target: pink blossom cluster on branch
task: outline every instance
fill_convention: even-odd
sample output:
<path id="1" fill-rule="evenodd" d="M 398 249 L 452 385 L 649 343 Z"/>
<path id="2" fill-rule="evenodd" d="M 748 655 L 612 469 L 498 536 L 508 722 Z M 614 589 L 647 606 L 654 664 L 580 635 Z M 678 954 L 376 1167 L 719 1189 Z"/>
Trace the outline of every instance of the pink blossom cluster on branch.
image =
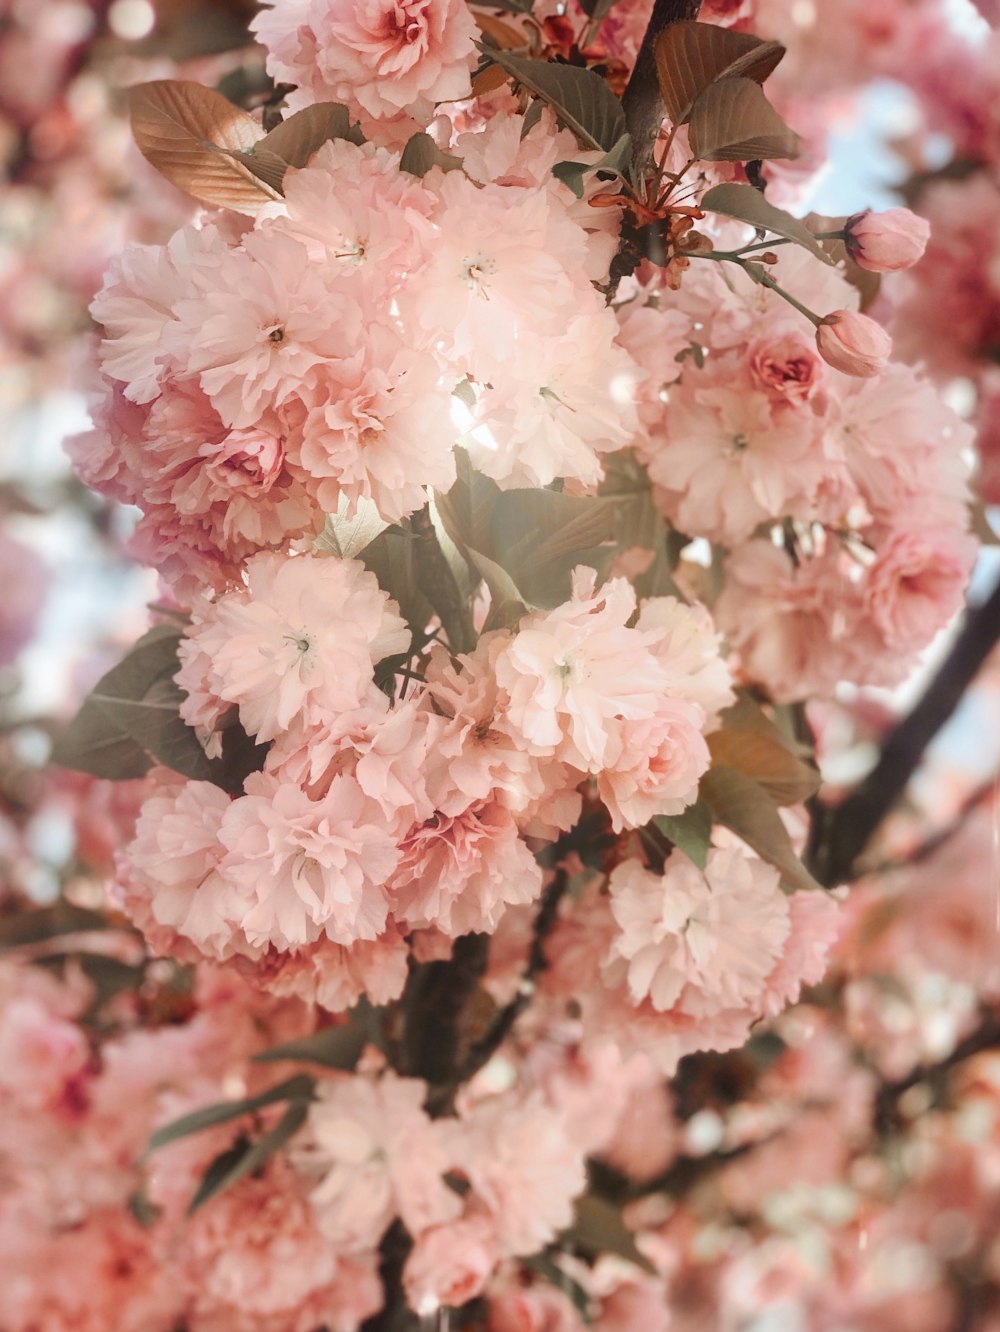
<path id="1" fill-rule="evenodd" d="M 970 431 L 921 372 L 890 360 L 891 338 L 869 312 L 867 277 L 916 263 L 927 229 L 905 209 L 807 225 L 760 190 L 802 147 L 762 89 L 783 50 L 746 34 L 747 5 L 709 5 L 705 19 L 646 30 L 646 7 L 622 2 L 605 20 L 550 9 L 501 17 L 454 0 L 277 1 L 255 21 L 273 79 L 292 84 L 283 121 L 270 127 L 198 85 L 158 81 L 132 92 L 133 125 L 145 156 L 207 208 L 163 245 L 126 248 L 94 303 L 104 382 L 93 431 L 71 445 L 79 476 L 140 513 L 131 549 L 163 579 L 157 624 L 99 685 L 65 736 L 62 755 L 94 774 L 144 779 L 134 822 L 118 850 L 112 898 L 155 955 L 236 988 L 262 1027 L 288 1011 L 300 1025 L 243 1048 L 230 1086 L 180 1086 L 173 1117 L 157 1112 L 147 1202 L 195 1275 L 192 1329 L 308 1332 L 468 1305 L 473 1327 L 578 1327 L 578 1306 L 528 1275 L 562 1243 L 584 1257 L 624 1252 L 627 1277 L 573 1258 L 564 1268 L 598 1327 L 663 1326 L 670 1225 L 602 1195 L 587 1161 L 642 1182 L 668 1168 L 676 1151 L 667 1082 L 689 1054 L 738 1050 L 824 976 L 842 913 L 802 863 L 805 804 L 819 784 L 803 702 L 830 697 L 841 682 L 895 684 L 959 608 L 978 546 L 968 531 Z M 644 125 L 620 93 L 639 50 L 653 45 L 659 125 Z M 272 1061 L 320 1067 L 275 1083 L 260 1073 Z"/>

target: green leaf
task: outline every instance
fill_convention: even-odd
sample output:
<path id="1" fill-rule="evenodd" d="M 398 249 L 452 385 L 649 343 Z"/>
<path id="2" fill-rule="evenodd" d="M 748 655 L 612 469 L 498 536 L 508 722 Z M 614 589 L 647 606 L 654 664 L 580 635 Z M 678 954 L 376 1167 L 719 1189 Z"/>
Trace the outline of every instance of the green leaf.
<path id="1" fill-rule="evenodd" d="M 567 186 L 578 199 L 582 198 L 584 194 L 584 178 L 590 167 L 586 164 L 573 161 L 567 161 L 554 164 L 550 173 Z"/>
<path id="2" fill-rule="evenodd" d="M 549 490 L 506 490 L 499 495 L 493 512 L 490 531 L 490 554 L 507 571 L 529 605 L 544 608 L 556 607 L 569 599 L 572 569 L 581 563 L 594 568 L 602 580 L 609 573 L 615 547 L 602 544 L 613 540 L 616 517 L 616 501 L 593 497 L 576 497 Z"/>
<path id="3" fill-rule="evenodd" d="M 689 139 L 692 156 L 701 161 L 746 161 L 796 158 L 800 151 L 800 140 L 771 106 L 759 84 L 748 78 L 726 78 L 705 88 L 695 100 L 689 120 Z"/>
<path id="4" fill-rule="evenodd" d="M 388 528 L 366 546 L 360 556 L 362 562 L 376 577 L 381 588 L 398 603 L 401 612 L 416 636 L 422 641 L 423 632 L 434 613 L 429 601 L 419 587 L 416 554 L 416 539 L 409 533 L 396 526 Z"/>
<path id="5" fill-rule="evenodd" d="M 585 146 L 607 153 L 615 147 L 626 133 L 625 118 L 621 103 L 598 73 L 584 68 L 515 56 L 508 51 L 481 46 L 484 52 L 525 87 L 553 108 L 560 123 L 571 130 Z"/>
<path id="6" fill-rule="evenodd" d="M 730 183 L 716 186 L 705 194 L 698 205 L 702 210 L 737 219 L 760 229 L 796 242 L 827 264 L 833 265 L 834 259 L 803 222 L 772 204 L 753 186 L 740 183 Z"/>
<path id="7" fill-rule="evenodd" d="M 251 1113 L 270 1105 L 289 1100 L 307 1101 L 312 1099 L 315 1084 L 312 1078 L 304 1074 L 298 1074 L 253 1097 L 210 1105 L 183 1116 L 160 1128 L 151 1137 L 147 1151 L 153 1151 L 171 1142 Z"/>
<path id="8" fill-rule="evenodd" d="M 292 1100 L 278 1123 L 253 1144 L 239 1143 L 215 1159 L 208 1168 L 188 1208 L 189 1215 L 193 1213 L 205 1203 L 248 1175 L 260 1169 L 302 1126 L 308 1114 L 309 1104 L 307 1100 Z"/>
<path id="9" fill-rule="evenodd" d="M 613 1204 L 589 1192 L 576 1199 L 573 1226 L 563 1234 L 562 1240 L 589 1258 L 595 1258 L 603 1253 L 616 1254 L 649 1273 L 655 1273 L 655 1267 L 638 1249 L 633 1235 L 625 1225 L 620 1209 Z"/>
<path id="10" fill-rule="evenodd" d="M 583 163 L 575 161 L 568 161 L 557 163 L 551 168 L 551 174 L 567 186 L 577 198 L 582 198 L 584 193 L 584 178 L 587 173 L 609 173 L 625 178 L 632 158 L 632 135 L 624 134 L 613 147 L 594 163 Z"/>
<path id="11" fill-rule="evenodd" d="M 477 550 L 469 549 L 467 555 L 489 590 L 491 599 L 491 608 L 484 630 L 514 627 L 529 607 L 525 598 L 508 573 L 498 564 Z"/>
<path id="12" fill-rule="evenodd" d="M 657 828 L 661 832 L 700 869 L 704 870 L 710 845 L 712 825 L 712 812 L 706 803 L 699 799 L 680 814 L 671 816 L 664 815 L 656 816 L 652 821 Z"/>
<path id="13" fill-rule="evenodd" d="M 763 40 L 752 35 L 696 21 L 682 21 L 670 24 L 658 37 L 655 46 L 655 57 L 660 90 L 668 116 L 676 126 L 685 123 L 699 94 L 720 79 L 738 77 L 748 78 L 762 84 L 784 56 L 785 48 L 776 42 Z"/>
<path id="14" fill-rule="evenodd" d="M 400 158 L 399 169 L 421 178 L 433 167 L 438 166 L 445 172 L 463 169 L 461 160 L 442 151 L 428 134 L 421 131 L 416 133 L 407 141 Z"/>
<path id="15" fill-rule="evenodd" d="M 120 780 L 142 776 L 151 767 L 151 755 L 192 779 L 211 780 L 212 768 L 194 733 L 178 716 L 181 693 L 171 679 L 177 668 L 177 647 L 181 634 L 175 626 L 158 624 L 138 641 L 124 659 L 99 681 L 78 714 L 55 743 L 52 762 L 97 776 Z"/>
<path id="16" fill-rule="evenodd" d="M 759 783 L 745 773 L 723 766 L 715 766 L 702 776 L 699 791 L 700 797 L 708 804 L 717 820 L 732 831 L 763 859 L 780 871 L 787 889 L 820 889 L 821 885 L 812 877 L 795 854 L 789 836 L 773 798 Z"/>
<path id="17" fill-rule="evenodd" d="M 238 155 L 239 159 L 255 176 L 280 193 L 283 189 L 284 175 L 289 167 L 303 168 L 325 142 L 340 138 L 359 146 L 365 141 L 358 125 L 351 123 L 347 108 L 337 102 L 315 103 L 287 117 L 256 144 Z"/>
<path id="18" fill-rule="evenodd" d="M 286 1060 L 301 1060 L 332 1068 L 347 1070 L 353 1070 L 368 1039 L 364 1022 L 356 1019 L 341 1025 L 327 1027 L 308 1036 L 260 1052 L 253 1057 L 254 1062 L 280 1062 Z"/>

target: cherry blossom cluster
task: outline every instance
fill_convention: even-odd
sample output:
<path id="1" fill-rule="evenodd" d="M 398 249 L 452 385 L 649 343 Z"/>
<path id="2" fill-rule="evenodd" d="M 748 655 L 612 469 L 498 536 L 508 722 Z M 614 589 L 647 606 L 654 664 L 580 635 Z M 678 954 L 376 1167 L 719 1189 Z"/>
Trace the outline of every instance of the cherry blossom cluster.
<path id="1" fill-rule="evenodd" d="M 535 16 L 475 17 L 462 0 L 271 0 L 254 22 L 275 82 L 294 85 L 278 135 L 319 134 L 308 152 L 276 173 L 268 136 L 241 150 L 169 129 L 190 177 L 231 162 L 247 212 L 205 211 L 163 245 L 126 248 L 94 303 L 104 383 L 92 432 L 72 445 L 79 476 L 140 513 L 131 549 L 162 576 L 159 675 L 124 671 L 75 734 L 120 716 L 118 743 L 145 776 L 135 818 L 118 851 L 112 898 L 154 953 L 234 992 L 265 1033 L 206 1070 L 178 1035 L 178 1095 L 146 1113 L 145 1130 L 221 1098 L 246 1107 L 166 1146 L 143 1180 L 157 1255 L 176 1254 L 185 1279 L 162 1295 L 195 1332 L 235 1327 L 252 1332 L 350 1332 L 400 1298 L 419 1315 L 480 1299 L 486 1328 L 579 1327 L 581 1303 L 596 1328 L 664 1327 L 678 1221 L 643 1210 L 640 1187 L 672 1165 L 680 1138 L 669 1084 L 686 1056 L 751 1048 L 764 1021 L 799 1041 L 788 1007 L 825 974 L 843 913 L 799 861 L 813 780 L 803 702 L 832 696 L 839 683 L 895 684 L 960 606 L 978 546 L 968 532 L 970 430 L 920 371 L 892 361 L 889 333 L 861 307 L 866 278 L 909 269 L 927 245 L 927 226 L 905 209 L 857 214 L 828 229 L 768 213 L 756 236 L 754 175 L 719 152 L 690 172 L 694 129 L 673 124 L 639 164 L 575 125 L 620 92 L 644 35 L 649 6 L 622 1 L 605 21 L 543 3 Z M 595 1159 L 629 1203 L 625 1274 L 570 1258 L 559 1268 L 580 1298 L 539 1284 L 520 1260 L 587 1247 Z M 50 1042 L 71 1051 L 45 1108 L 91 1096 L 72 1010 Z M 322 1069 L 274 1086 L 251 1060 L 275 1039 Z M 845 1134 L 872 1108 L 841 1031 L 820 1032 L 854 1099 Z M 824 1072 L 809 1066 L 794 1089 L 793 1156 L 818 1123 L 808 1103 Z M 716 2 L 703 16 L 731 28 L 768 6 Z M 751 194 L 750 215 L 711 204 L 710 185 Z M 548 583 L 494 518 L 501 497 Z M 532 499 L 576 516 L 531 532 Z M 749 1108 L 744 1140 L 768 1155 L 763 1113 Z M 584 79 L 569 111 L 545 81 Z M 768 174 L 786 199 L 808 166 Z M 264 131 L 230 105 L 231 124 Z M 114 1066 L 111 1041 L 93 1078 Z"/>
<path id="2" fill-rule="evenodd" d="M 77 456 L 78 470 L 90 484 L 145 511 L 134 540 L 135 551 L 156 566 L 188 596 L 201 581 L 220 587 L 239 579 L 240 564 L 258 549 L 281 549 L 317 535 L 327 514 L 370 500 L 388 523 L 420 510 L 432 489 L 447 491 L 455 479 L 454 446 L 463 443 L 477 467 L 505 487 L 547 485 L 558 477 L 592 486 L 602 477 L 600 455 L 628 445 L 634 428 L 632 360 L 616 342 L 617 323 L 592 283 L 606 276 L 615 243 L 612 229 L 552 176 L 549 168 L 576 144 L 548 115 L 521 141 L 519 117 L 500 117 L 483 133 L 459 137 L 466 171 L 431 171 L 422 181 L 402 170 L 397 152 L 339 140 L 325 145 L 305 169 L 289 173 L 283 203 L 263 209 L 253 227 L 243 232 L 228 219 L 182 229 L 166 247 L 129 248 L 114 267 L 93 309 L 105 332 L 100 362 L 112 386 L 97 416 L 100 431 Z"/>
<path id="3" fill-rule="evenodd" d="M 372 575 L 359 562 L 318 555 L 283 556 L 264 552 L 248 561 L 246 587 L 197 604 L 180 651 L 184 717 L 212 745 L 232 708 L 249 734 L 269 744 L 263 772 L 251 776 L 236 800 L 208 782 L 179 783 L 167 775 L 143 807 L 125 865 L 125 903 L 160 950 L 174 952 L 185 941 L 216 961 L 235 956 L 264 963 L 268 984 L 289 987 L 332 1008 L 348 1007 L 363 992 L 379 1004 L 398 996 L 406 979 L 407 936 L 429 934 L 423 950 L 471 932 L 494 932 L 508 907 L 531 904 L 542 890 L 543 872 L 531 848 L 572 828 L 581 811 L 581 784 L 593 778 L 616 830 L 640 827 L 655 813 L 680 813 L 694 798 L 710 757 L 702 731 L 733 695 L 708 618 L 671 598 L 652 598 L 637 608 L 635 592 L 623 578 L 596 589 L 594 571 L 578 570 L 571 602 L 481 637 L 475 652 L 454 657 L 438 646 L 429 653 L 425 677 L 394 703 L 374 682 L 377 664 L 408 651 L 411 633 Z"/>
<path id="4" fill-rule="evenodd" d="M 971 430 L 918 372 L 894 363 L 865 379 L 842 374 L 819 355 L 807 323 L 773 292 L 719 265 L 703 264 L 689 274 L 676 297 L 641 288 L 619 311 L 623 341 L 648 374 L 640 389 L 641 428 L 634 447 L 647 466 L 657 502 L 679 531 L 720 543 L 726 549 L 723 587 L 714 611 L 746 675 L 781 702 L 830 694 L 840 680 L 889 685 L 904 679 L 916 655 L 959 609 L 978 546 L 966 530 Z M 840 274 L 802 251 L 784 251 L 772 272 L 812 308 L 850 306 L 857 298 Z"/>

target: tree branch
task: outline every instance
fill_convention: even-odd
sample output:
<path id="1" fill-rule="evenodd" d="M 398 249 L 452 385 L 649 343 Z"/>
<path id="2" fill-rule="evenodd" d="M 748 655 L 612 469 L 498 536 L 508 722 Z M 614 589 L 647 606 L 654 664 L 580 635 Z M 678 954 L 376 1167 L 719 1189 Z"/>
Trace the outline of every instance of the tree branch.
<path id="1" fill-rule="evenodd" d="M 633 142 L 633 161 L 642 171 L 648 163 L 664 113 L 664 106 L 660 92 L 655 60 L 655 41 L 669 25 L 680 21 L 697 19 L 702 0 L 655 0 L 653 10 L 639 50 L 634 68 L 622 99 L 627 127 Z"/>
<path id="2" fill-rule="evenodd" d="M 823 811 L 814 823 L 807 862 L 814 876 L 828 886 L 848 881 L 865 846 L 906 788 L 928 745 L 952 714 L 1000 637 L 1000 582 L 986 600 L 967 611 L 964 624 L 948 656 L 909 715 L 890 734 L 872 771 L 847 798 L 834 808 Z"/>
<path id="3" fill-rule="evenodd" d="M 467 1081 L 486 1064 L 511 1031 L 517 1019 L 529 1005 L 533 997 L 535 980 L 547 966 L 545 943 L 556 921 L 559 904 L 568 888 L 569 876 L 561 867 L 542 895 L 540 907 L 536 917 L 528 964 L 522 976 L 515 998 L 499 1012 L 483 1037 L 471 1047 L 456 1076 L 458 1086 Z"/>

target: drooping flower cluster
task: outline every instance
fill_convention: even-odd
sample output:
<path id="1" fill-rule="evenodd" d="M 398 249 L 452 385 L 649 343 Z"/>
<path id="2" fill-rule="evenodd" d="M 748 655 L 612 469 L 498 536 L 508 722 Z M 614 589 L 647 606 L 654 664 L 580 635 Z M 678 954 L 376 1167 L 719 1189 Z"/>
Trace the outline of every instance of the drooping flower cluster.
<path id="1" fill-rule="evenodd" d="M 426 678 L 395 703 L 375 684 L 375 668 L 387 658 L 409 656 L 410 632 L 374 578 L 360 563 L 326 556 L 259 554 L 248 562 L 245 588 L 197 605 L 180 649 L 184 718 L 216 749 L 230 711 L 257 742 L 270 742 L 262 772 L 250 776 L 236 800 L 208 782 L 178 782 L 167 777 L 143 807 L 125 864 L 124 902 L 159 950 L 195 947 L 202 956 L 286 962 L 294 991 L 338 1009 L 365 992 L 378 1003 L 397 995 L 405 977 L 405 934 L 429 929 L 449 938 L 496 929 L 506 908 L 530 904 L 540 893 L 544 876 L 525 838 L 553 838 L 572 827 L 581 812 L 581 784 L 594 777 L 616 829 L 639 827 L 657 813 L 678 813 L 693 801 L 710 756 L 702 732 L 732 696 L 714 636 L 697 613 L 671 598 L 648 599 L 638 610 L 631 585 L 617 578 L 596 591 L 594 571 L 578 569 L 569 603 L 524 619 L 516 630 L 486 633 L 473 653 L 454 657 L 436 647 L 429 656 Z M 369 972 L 352 978 L 350 950 L 370 948 Z"/>
<path id="2" fill-rule="evenodd" d="M 590 1255 L 587 1204 L 633 1198 L 657 1273 L 623 1279 L 580 1263 L 578 1303 L 601 1329 L 664 1325 L 666 1222 L 646 1219 L 632 1181 L 654 1181 L 679 1151 L 671 1079 L 685 1055 L 738 1049 L 824 973 L 841 915 L 801 862 L 806 801 L 818 787 L 801 700 L 832 694 L 840 681 L 895 682 L 958 607 L 976 550 L 967 532 L 967 429 L 916 371 L 888 363 L 890 336 L 859 307 L 855 268 L 890 273 L 917 260 L 927 236 L 912 214 L 856 215 L 831 230 L 845 254 L 833 263 L 819 228 L 780 215 L 696 123 L 671 125 L 646 161 L 617 99 L 643 31 L 637 4 L 598 18 L 542 4 L 535 16 L 474 17 L 460 0 L 402 0 L 394 5 L 272 0 L 254 23 L 292 112 L 272 134 L 222 101 L 224 123 L 247 131 L 245 148 L 200 137 L 166 154 L 139 111 L 136 136 L 154 166 L 210 204 L 205 164 L 238 174 L 243 212 L 203 215 L 164 246 L 127 250 L 94 304 L 105 389 L 93 433 L 74 447 L 83 479 L 141 510 L 132 548 L 161 573 L 176 632 L 158 630 L 73 725 L 81 750 L 108 724 L 127 772 L 149 771 L 133 833 L 119 856 L 113 897 L 155 953 L 250 984 L 263 1014 L 289 1001 L 304 1029 L 273 1058 L 316 1063 L 210 1124 L 177 1173 L 154 1171 L 148 1189 L 197 1292 L 193 1332 L 353 1330 L 386 1299 L 424 1314 L 482 1297 L 485 1327 L 579 1326 L 561 1292 L 540 1293 L 520 1260 L 558 1242 Z M 696 98 L 758 97 L 760 81 L 711 77 Z M 753 6 L 716 2 L 710 15 L 729 31 Z M 194 1190 L 210 1203 L 185 1227 L 179 1215 Z M 753 228 L 802 245 L 769 254 Z M 779 160 L 798 144 L 774 112 Z M 85 1049 L 71 1033 L 63 1043 L 75 1078 Z M 690 41 L 719 43 L 721 30 L 691 26 Z M 179 1093 L 177 1112 L 204 1103 Z"/>
<path id="3" fill-rule="evenodd" d="M 386 522 L 397 522 L 422 507 L 432 489 L 447 491 L 455 478 L 454 445 L 466 444 L 476 465 L 504 486 L 547 485 L 557 477 L 592 485 L 602 478 L 600 455 L 629 443 L 634 421 L 630 389 L 636 368 L 615 341 L 616 322 L 590 281 L 606 274 L 614 242 L 547 170 L 573 140 L 546 115 L 520 143 L 506 141 L 517 122 L 499 122 L 469 145 L 471 175 L 434 169 L 421 180 L 401 170 L 398 153 L 341 140 L 325 144 L 305 169 L 288 173 L 284 202 L 264 208 L 250 231 L 220 221 L 179 231 L 168 246 L 126 250 L 93 307 L 105 331 L 101 367 L 115 386 L 97 409 L 98 432 L 77 447 L 77 466 L 88 483 L 144 511 L 133 545 L 188 597 L 202 580 L 220 587 L 237 580 L 240 566 L 256 549 L 283 549 L 316 536 L 327 514 L 371 500 Z"/>
<path id="4" fill-rule="evenodd" d="M 650 374 L 642 390 L 637 452 L 647 465 L 658 502 L 669 519 L 688 536 L 720 541 L 727 548 L 724 581 L 715 613 L 739 656 L 742 671 L 780 701 L 830 694 L 839 680 L 888 685 L 903 679 L 917 654 L 958 610 L 978 547 L 966 530 L 971 430 L 917 373 L 896 363 L 864 380 L 837 372 L 837 357 L 820 359 L 808 324 L 776 295 L 738 274 L 723 281 L 716 265 L 702 265 L 669 306 L 658 293 L 640 288 L 620 312 L 623 341 Z M 857 299 L 840 274 L 807 254 L 785 253 L 774 267 L 778 279 L 816 308 L 849 307 Z M 665 339 L 677 359 L 670 367 L 657 351 Z"/>

